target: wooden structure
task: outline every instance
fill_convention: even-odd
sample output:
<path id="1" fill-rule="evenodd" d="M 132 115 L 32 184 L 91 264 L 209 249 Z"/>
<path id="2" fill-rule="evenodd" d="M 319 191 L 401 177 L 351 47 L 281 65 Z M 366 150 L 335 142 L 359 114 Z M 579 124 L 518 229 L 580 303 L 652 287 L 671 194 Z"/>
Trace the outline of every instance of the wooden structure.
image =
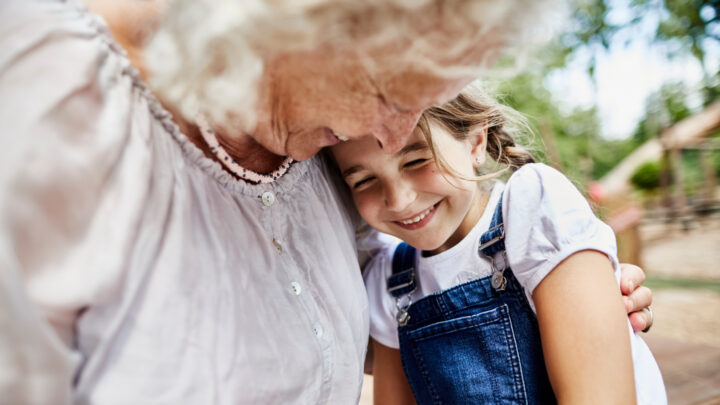
<path id="1" fill-rule="evenodd" d="M 643 214 L 631 197 L 633 189 L 629 180 L 639 166 L 647 162 L 662 159 L 661 187 L 665 210 L 664 217 L 686 221 L 689 211 L 683 180 L 682 150 L 700 150 L 705 180 L 704 184 L 703 197 L 709 204 L 715 204 L 714 193 L 717 182 L 709 158 L 710 151 L 720 148 L 720 143 L 709 142 L 707 137 L 720 127 L 720 101 L 716 101 L 699 113 L 685 119 L 662 131 L 659 137 L 648 141 L 637 149 L 619 164 L 599 182 L 603 198 L 597 202 L 605 208 L 607 221 L 616 232 L 620 259 L 641 265 L 642 246 L 638 230 Z"/>
<path id="2" fill-rule="evenodd" d="M 666 156 L 669 161 L 677 161 L 683 148 L 699 147 L 714 130 L 720 128 L 720 101 L 717 101 L 699 113 L 685 119 L 666 129 L 660 134 L 659 139 L 652 139 L 643 144 L 627 157 L 610 172 L 600 180 L 605 196 L 612 199 L 626 194 L 632 191 L 632 186 L 628 181 L 637 168 L 645 162 L 658 160 Z"/>

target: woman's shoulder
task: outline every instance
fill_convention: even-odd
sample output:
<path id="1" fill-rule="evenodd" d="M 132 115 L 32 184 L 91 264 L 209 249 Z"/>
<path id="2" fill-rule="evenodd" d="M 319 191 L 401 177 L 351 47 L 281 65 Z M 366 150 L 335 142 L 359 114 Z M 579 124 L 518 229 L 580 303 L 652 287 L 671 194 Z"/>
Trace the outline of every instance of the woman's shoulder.
<path id="1" fill-rule="evenodd" d="M 96 133 L 106 129 L 115 133 L 121 128 L 120 121 L 134 110 L 132 103 L 148 101 L 136 93 L 145 93 L 138 73 L 132 67 L 123 50 L 112 38 L 104 22 L 82 6 L 71 1 L 26 1 L 10 0 L 3 8 L 0 19 L 0 99 L 4 108 L 0 113 L 2 120 L 10 129 L 20 133 L 31 132 L 34 127 L 43 126 L 59 131 L 82 132 L 86 129 Z"/>
<path id="2" fill-rule="evenodd" d="M 0 41 L 2 45 L 2 56 L 0 63 L 6 69 L 18 64 L 38 64 L 35 74 L 41 73 L 39 68 L 44 67 L 48 69 L 42 73 L 52 73 L 51 77 L 62 75 L 85 76 L 93 72 L 81 69 L 81 64 L 96 60 L 111 52 L 125 55 L 123 49 L 115 43 L 104 21 L 99 17 L 91 13 L 80 3 L 69 1 L 7 0 L 0 14 Z M 77 68 L 66 72 L 67 67 Z"/>

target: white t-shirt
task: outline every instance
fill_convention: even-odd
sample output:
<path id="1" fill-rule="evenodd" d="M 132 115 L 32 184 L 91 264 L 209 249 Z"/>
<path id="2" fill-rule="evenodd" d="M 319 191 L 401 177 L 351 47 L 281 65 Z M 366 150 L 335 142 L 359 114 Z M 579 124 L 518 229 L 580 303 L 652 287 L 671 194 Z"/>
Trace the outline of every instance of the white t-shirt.
<path id="1" fill-rule="evenodd" d="M 412 298 L 416 301 L 427 295 L 472 280 L 491 275 L 490 263 L 476 251 L 482 234 L 488 230 L 495 208 L 501 195 L 503 199 L 502 207 L 505 229 L 505 246 L 510 267 L 525 291 L 531 307 L 535 310 L 532 293 L 537 286 L 558 264 L 571 255 L 582 250 L 595 250 L 605 253 L 611 261 L 619 280 L 619 263 L 617 258 L 615 237 L 610 227 L 595 217 L 587 201 L 563 174 L 543 164 L 530 164 L 524 166 L 511 176 L 506 186 L 499 181 L 495 184 L 485 211 L 478 222 L 465 238 L 448 250 L 430 257 L 423 257 L 418 250 L 416 278 L 418 287 Z M 383 345 L 394 348 L 399 348 L 397 329 L 395 299 L 386 291 L 386 281 L 392 272 L 392 255 L 395 247 L 389 247 L 371 261 L 364 274 L 369 297 L 371 337 Z M 628 323 L 631 339 L 638 403 L 657 404 L 666 403 L 664 384 L 655 360 L 643 340 L 633 332 Z"/>

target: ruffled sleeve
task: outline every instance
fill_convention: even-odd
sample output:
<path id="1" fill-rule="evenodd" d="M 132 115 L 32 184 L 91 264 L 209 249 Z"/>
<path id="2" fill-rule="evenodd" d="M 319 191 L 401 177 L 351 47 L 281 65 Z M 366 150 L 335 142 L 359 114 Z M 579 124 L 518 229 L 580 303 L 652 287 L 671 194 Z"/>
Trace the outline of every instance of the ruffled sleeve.
<path id="1" fill-rule="evenodd" d="M 95 303 L 119 286 L 124 263 L 123 248 L 133 237 L 123 229 L 133 229 L 132 220 L 142 203 L 151 153 L 148 127 L 149 117 L 143 99 L 133 84 L 139 79 L 122 52 L 114 43 L 100 20 L 72 2 L 10 0 L 0 6 L 0 119 L 4 126 L 0 134 L 0 260 L 4 288 L 13 289 L 19 294 L 24 290 L 32 305 L 2 306 L 3 327 L 14 328 L 24 324 L 21 320 L 39 316 L 39 321 L 47 322 L 57 334 L 47 334 L 41 322 L 23 332 L 4 336 L 17 341 L 0 341 L 0 355 L 12 344 L 16 353 L 27 352 L 42 358 L 42 346 L 33 345 L 32 333 L 47 337 L 47 347 L 58 347 L 57 337 L 70 349 L 73 343 L 73 324 L 84 308 Z M 55 364 L 60 376 L 67 369 L 68 357 Z M 22 378 L 27 379 L 42 372 L 31 367 Z M 111 226 L 113 220 L 125 221 L 123 228 Z"/>
<path id="2" fill-rule="evenodd" d="M 617 272 L 616 245 L 615 237 L 610 227 L 596 217 L 585 199 L 566 177 L 556 170 L 542 164 L 529 164 L 520 169 L 509 179 L 503 198 L 503 217 L 505 218 L 507 255 L 513 272 L 525 289 L 532 305 L 532 293 L 539 283 L 561 262 L 574 253 L 584 250 L 594 250 L 607 254 Z"/>

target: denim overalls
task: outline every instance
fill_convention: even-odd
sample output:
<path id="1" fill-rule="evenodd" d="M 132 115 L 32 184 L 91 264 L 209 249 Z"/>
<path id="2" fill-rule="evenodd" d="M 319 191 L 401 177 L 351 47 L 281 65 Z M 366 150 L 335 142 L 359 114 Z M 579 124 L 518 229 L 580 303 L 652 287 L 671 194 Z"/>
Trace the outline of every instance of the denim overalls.
<path id="1" fill-rule="evenodd" d="M 482 235 L 479 252 L 489 257 L 493 269 L 491 276 L 469 282 L 429 295 L 413 303 L 410 297 L 416 286 L 415 273 L 415 249 L 404 243 L 398 246 L 393 257 L 393 274 L 388 278 L 387 289 L 396 298 L 399 341 L 403 367 L 418 404 L 535 404 L 556 403 L 545 367 L 537 321 L 521 286 L 509 268 L 497 268 L 495 258 L 505 253 L 501 203 L 501 196 L 488 231 Z"/>

